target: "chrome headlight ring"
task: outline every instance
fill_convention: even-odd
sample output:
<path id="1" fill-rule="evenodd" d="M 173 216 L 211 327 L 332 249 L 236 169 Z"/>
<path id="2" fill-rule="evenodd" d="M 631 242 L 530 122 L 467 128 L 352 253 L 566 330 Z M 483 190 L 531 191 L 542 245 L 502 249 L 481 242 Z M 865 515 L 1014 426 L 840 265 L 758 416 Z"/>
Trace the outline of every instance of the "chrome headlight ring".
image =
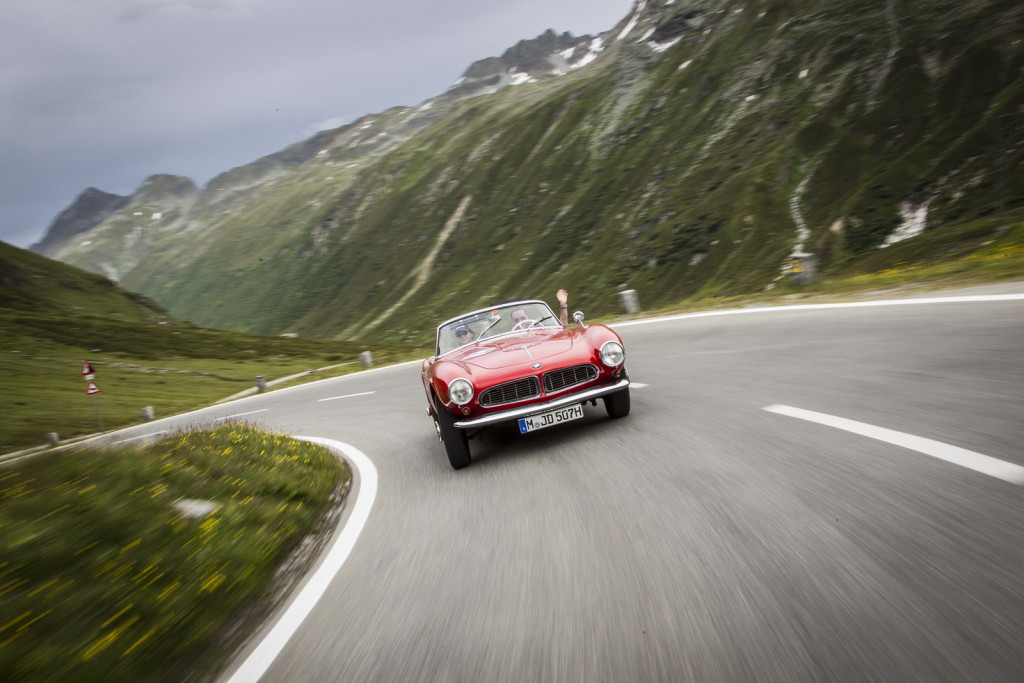
<path id="1" fill-rule="evenodd" d="M 462 378 L 457 378 L 450 383 L 448 387 L 449 398 L 455 403 L 460 406 L 468 404 L 474 397 L 474 389 L 472 384 L 468 379 Z"/>
<path id="2" fill-rule="evenodd" d="M 608 367 L 619 367 L 624 363 L 625 357 L 624 347 L 618 342 L 614 341 L 607 341 L 600 348 L 600 357 L 603 364 Z"/>

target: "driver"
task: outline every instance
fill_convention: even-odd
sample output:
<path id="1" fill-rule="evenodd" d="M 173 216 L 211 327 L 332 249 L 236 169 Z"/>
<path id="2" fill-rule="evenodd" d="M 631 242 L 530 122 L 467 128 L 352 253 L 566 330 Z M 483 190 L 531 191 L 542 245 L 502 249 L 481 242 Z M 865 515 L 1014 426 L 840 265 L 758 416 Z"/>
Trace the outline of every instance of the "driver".
<path id="1" fill-rule="evenodd" d="M 476 340 L 476 336 L 468 326 L 461 325 L 455 329 L 455 335 L 458 345 L 464 345 Z"/>

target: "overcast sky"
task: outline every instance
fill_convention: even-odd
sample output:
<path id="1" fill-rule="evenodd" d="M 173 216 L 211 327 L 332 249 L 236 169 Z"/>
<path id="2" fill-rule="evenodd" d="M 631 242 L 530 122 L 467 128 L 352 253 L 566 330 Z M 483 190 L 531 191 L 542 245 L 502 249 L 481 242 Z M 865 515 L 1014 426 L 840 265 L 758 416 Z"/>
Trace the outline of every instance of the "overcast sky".
<path id="1" fill-rule="evenodd" d="M 579 36 L 609 30 L 632 10 L 633 0 L 393 0 L 386 2 L 339 0 L 0 0 L 0 239 L 25 248 L 41 238 L 53 219 L 87 186 L 122 195 L 133 193 L 151 173 L 186 175 L 202 186 L 217 174 L 279 150 L 315 133 L 397 105 L 413 105 L 445 91 L 474 60 L 498 55 L 522 39 L 533 38 L 549 28 Z"/>

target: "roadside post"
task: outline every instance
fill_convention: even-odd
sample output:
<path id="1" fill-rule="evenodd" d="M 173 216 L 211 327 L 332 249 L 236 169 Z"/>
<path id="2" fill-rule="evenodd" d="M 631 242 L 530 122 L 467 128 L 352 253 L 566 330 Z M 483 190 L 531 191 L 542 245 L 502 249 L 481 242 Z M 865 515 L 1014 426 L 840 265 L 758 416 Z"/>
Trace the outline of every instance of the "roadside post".
<path id="1" fill-rule="evenodd" d="M 95 370 L 89 361 L 85 360 L 82 364 L 81 375 L 87 381 L 86 395 L 91 396 L 100 430 L 101 432 L 105 430 L 96 394 L 102 392 L 95 381 Z"/>
<path id="2" fill-rule="evenodd" d="M 808 285 L 814 283 L 816 266 L 814 253 L 796 252 L 790 255 L 789 268 L 793 283 L 800 285 Z"/>
<path id="3" fill-rule="evenodd" d="M 619 291 L 620 303 L 625 314 L 634 315 L 640 310 L 639 299 L 636 290 L 631 289 L 627 290 Z"/>
<path id="4" fill-rule="evenodd" d="M 362 351 L 359 356 L 362 367 L 368 368 L 373 366 L 372 353 L 369 351 Z"/>

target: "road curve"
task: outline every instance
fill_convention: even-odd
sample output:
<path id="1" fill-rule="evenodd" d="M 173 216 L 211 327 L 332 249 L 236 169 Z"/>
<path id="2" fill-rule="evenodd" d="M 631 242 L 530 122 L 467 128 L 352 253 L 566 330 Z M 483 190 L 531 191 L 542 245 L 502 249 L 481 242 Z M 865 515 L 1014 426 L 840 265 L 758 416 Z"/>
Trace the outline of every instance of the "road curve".
<path id="1" fill-rule="evenodd" d="M 341 440 L 368 454 L 377 472 L 373 509 L 346 562 L 262 676 L 263 681 L 624 681 L 628 680 L 801 681 L 1020 681 L 1024 659 L 1024 486 L 957 461 L 881 438 L 894 432 L 1002 463 L 1024 469 L 1024 354 L 1024 299 L 809 310 L 777 310 L 678 319 L 622 328 L 632 380 L 648 386 L 633 389 L 633 412 L 624 420 L 608 421 L 602 408 L 589 408 L 583 420 L 527 435 L 500 428 L 473 442 L 474 464 L 461 471 L 450 469 L 428 419 L 415 363 L 289 389 L 201 411 L 193 422 L 237 414 L 274 430 Z M 838 418 L 832 423 L 800 419 L 811 413 Z M 860 433 L 841 428 L 851 423 L 873 427 Z"/>

